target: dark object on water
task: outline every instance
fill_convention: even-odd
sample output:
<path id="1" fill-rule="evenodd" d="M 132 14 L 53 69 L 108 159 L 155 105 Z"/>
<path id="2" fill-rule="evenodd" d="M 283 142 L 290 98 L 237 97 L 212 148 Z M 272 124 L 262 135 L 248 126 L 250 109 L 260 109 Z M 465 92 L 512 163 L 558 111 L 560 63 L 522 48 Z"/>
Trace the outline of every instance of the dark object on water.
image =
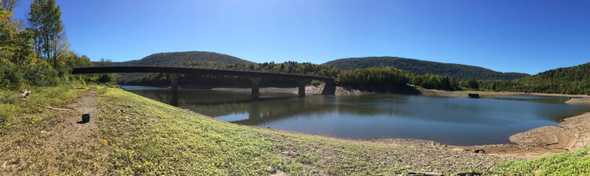
<path id="1" fill-rule="evenodd" d="M 480 98 L 480 95 L 478 94 L 473 93 L 469 93 L 468 96 L 471 98 Z"/>
<path id="2" fill-rule="evenodd" d="M 77 122 L 79 124 L 84 124 L 90 122 L 90 114 L 83 114 L 81 118 L 81 121 Z"/>

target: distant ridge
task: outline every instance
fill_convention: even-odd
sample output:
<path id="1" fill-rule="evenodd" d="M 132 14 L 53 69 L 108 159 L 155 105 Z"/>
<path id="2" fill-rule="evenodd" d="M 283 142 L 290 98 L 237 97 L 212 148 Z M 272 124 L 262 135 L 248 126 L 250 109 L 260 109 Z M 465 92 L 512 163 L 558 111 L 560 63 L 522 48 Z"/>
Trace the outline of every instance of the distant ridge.
<path id="1" fill-rule="evenodd" d="M 462 79 L 497 80 L 514 80 L 529 76 L 528 74 L 520 73 L 504 73 L 495 71 L 482 67 L 458 64 L 436 62 L 396 57 L 359 57 L 355 58 L 349 58 L 333 60 L 321 65 L 333 66 L 338 69 L 351 69 L 375 67 L 392 67 L 419 74 L 432 74 Z M 214 52 L 200 51 L 187 51 L 183 52 L 165 52 L 152 54 L 141 59 L 123 62 L 103 63 L 98 63 L 95 65 L 133 65 L 156 66 L 202 67 L 203 68 L 231 68 L 239 68 L 245 66 L 257 64 L 253 62 L 233 56 Z M 235 65 L 243 65 L 237 67 Z"/>
<path id="2" fill-rule="evenodd" d="M 184 52 L 168 52 L 152 54 L 141 59 L 123 62 L 108 62 L 110 63 L 95 62 L 94 65 L 105 66 L 159 66 L 182 67 L 214 68 L 224 68 L 230 65 L 253 65 L 255 63 L 232 56 L 213 52 L 197 51 L 188 51 Z M 152 77 L 157 74 L 128 73 L 126 74 L 121 74 L 117 81 L 124 84 L 132 82 L 139 83 L 147 79 L 152 79 Z"/>
<path id="3" fill-rule="evenodd" d="M 332 66 L 339 69 L 354 69 L 374 67 L 392 67 L 411 72 L 419 74 L 433 74 L 462 79 L 498 80 L 513 80 L 525 77 L 530 75 L 523 73 L 504 73 L 495 71 L 482 67 L 458 64 L 444 63 L 397 57 L 357 57 L 355 58 L 347 58 L 334 60 L 323 64 L 324 65 Z"/>
<path id="4" fill-rule="evenodd" d="M 188 51 L 186 52 L 172 52 L 158 53 L 150 55 L 139 60 L 136 60 L 124 62 L 120 62 L 119 64 L 130 65 L 138 65 L 161 66 L 221 66 L 235 64 L 255 64 L 255 63 L 232 56 L 213 52 L 197 51 Z"/>

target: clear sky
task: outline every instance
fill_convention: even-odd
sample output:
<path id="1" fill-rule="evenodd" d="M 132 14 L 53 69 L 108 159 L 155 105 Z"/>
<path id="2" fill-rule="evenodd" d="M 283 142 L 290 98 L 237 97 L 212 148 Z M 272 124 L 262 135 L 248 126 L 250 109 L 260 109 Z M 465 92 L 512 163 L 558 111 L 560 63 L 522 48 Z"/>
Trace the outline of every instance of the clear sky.
<path id="1" fill-rule="evenodd" d="M 86 55 L 95 60 L 103 58 L 119 61 L 138 59 L 155 52 L 199 50 L 223 53 L 258 62 L 274 61 L 279 62 L 290 60 L 320 63 L 339 58 L 363 56 L 398 56 L 425 60 L 476 65 L 496 70 L 535 73 L 557 67 L 569 66 L 590 62 L 590 0 L 388 0 L 166 0 L 58 0 L 71 49 L 77 53 Z M 25 19 L 30 0 L 20 0 L 15 14 L 20 18 Z"/>

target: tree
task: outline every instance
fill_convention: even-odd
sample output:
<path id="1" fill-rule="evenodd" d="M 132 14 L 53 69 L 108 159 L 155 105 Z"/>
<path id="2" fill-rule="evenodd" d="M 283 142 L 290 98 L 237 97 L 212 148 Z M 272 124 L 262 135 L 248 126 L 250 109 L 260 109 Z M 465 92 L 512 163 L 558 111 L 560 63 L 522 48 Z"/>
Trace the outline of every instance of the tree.
<path id="1" fill-rule="evenodd" d="M 61 19 L 61 12 L 55 0 L 33 0 L 30 7 L 30 10 L 28 19 L 31 25 L 31 29 L 34 33 L 34 48 L 37 54 L 43 58 L 51 61 L 54 67 L 58 67 L 58 62 L 57 57 L 60 51 L 60 48 L 62 44 L 63 30 L 63 25 Z"/>
<path id="2" fill-rule="evenodd" d="M 16 4 L 16 0 L 0 0 L 0 9 L 5 10 L 11 12 L 14 8 Z"/>
<path id="3" fill-rule="evenodd" d="M 479 82 L 476 80 L 472 79 L 467 82 L 468 86 L 468 88 L 476 90 L 480 89 L 479 88 Z"/>
<path id="4" fill-rule="evenodd" d="M 27 65 L 31 63 L 35 57 L 32 48 L 32 35 L 30 31 L 26 30 L 19 30 L 15 22 L 11 21 L 11 12 L 1 9 L 0 10 L 0 59 L 8 61 L 19 66 Z"/>

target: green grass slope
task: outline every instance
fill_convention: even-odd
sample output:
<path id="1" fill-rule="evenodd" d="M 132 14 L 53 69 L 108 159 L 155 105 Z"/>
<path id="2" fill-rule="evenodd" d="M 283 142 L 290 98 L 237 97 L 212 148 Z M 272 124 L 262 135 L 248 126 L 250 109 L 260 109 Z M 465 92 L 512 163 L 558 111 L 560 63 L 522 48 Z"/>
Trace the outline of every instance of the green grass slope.
<path id="1" fill-rule="evenodd" d="M 582 149 L 572 152 L 563 153 L 545 157 L 534 160 L 526 161 L 514 161 L 506 163 L 502 165 L 498 168 L 497 174 L 506 175 L 558 175 L 562 176 L 583 175 L 590 175 L 590 146 Z"/>
<path id="2" fill-rule="evenodd" d="M 113 172 L 120 174 L 133 174 L 182 175 L 200 173 L 197 175 L 268 175 L 278 171 L 294 175 L 384 175 L 399 174 L 411 171 L 434 171 L 448 173 L 471 171 L 487 171 L 499 160 L 495 157 L 475 154 L 459 155 L 438 149 L 442 146 L 428 144 L 423 146 L 409 142 L 405 145 L 398 143 L 355 141 L 297 134 L 261 128 L 256 128 L 223 122 L 186 110 L 181 109 L 117 89 L 103 89 L 99 101 L 99 125 L 105 128 L 102 135 L 113 151 L 112 163 L 114 163 Z M 477 166 L 468 163 L 483 163 Z"/>

